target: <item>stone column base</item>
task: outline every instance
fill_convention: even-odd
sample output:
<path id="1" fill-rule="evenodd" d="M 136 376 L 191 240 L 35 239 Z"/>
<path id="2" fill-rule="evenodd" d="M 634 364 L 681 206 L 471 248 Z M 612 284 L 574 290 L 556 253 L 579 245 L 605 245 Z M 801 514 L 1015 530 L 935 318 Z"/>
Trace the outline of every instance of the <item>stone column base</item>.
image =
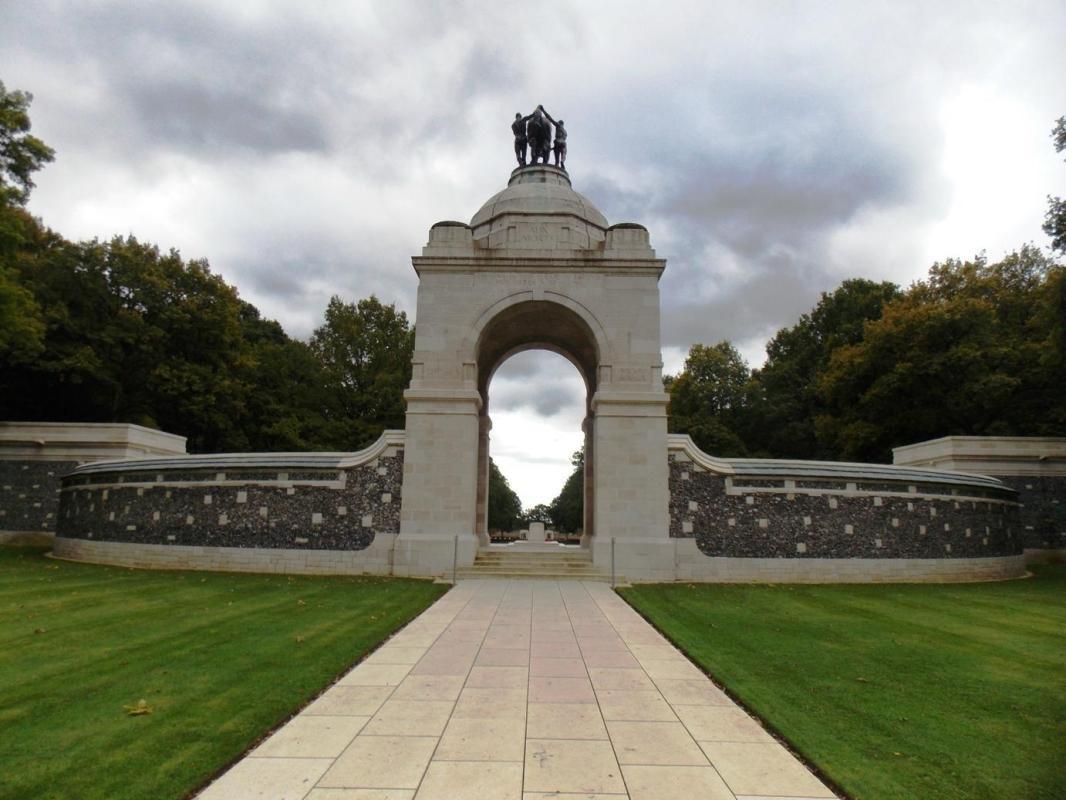
<path id="1" fill-rule="evenodd" d="M 451 578 L 453 570 L 473 564 L 479 544 L 478 538 L 472 534 L 453 536 L 441 536 L 402 534 L 396 538 L 393 555 L 393 574 L 397 576 L 418 577 L 434 577 Z"/>

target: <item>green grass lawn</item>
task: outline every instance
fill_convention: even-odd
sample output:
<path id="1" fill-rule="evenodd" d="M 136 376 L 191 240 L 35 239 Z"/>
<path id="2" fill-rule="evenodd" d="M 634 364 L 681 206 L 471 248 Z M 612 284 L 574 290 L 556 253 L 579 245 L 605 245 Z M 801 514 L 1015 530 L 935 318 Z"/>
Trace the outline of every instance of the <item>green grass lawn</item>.
<path id="1" fill-rule="evenodd" d="M 622 596 L 850 796 L 863 800 L 1008 798 L 1062 800 L 1066 789 L 1066 566 L 1035 567 L 1036 578 L 1009 582 L 960 585 L 810 586 L 643 585 L 621 590 Z"/>
<path id="2" fill-rule="evenodd" d="M 441 595 L 446 587 L 413 580 L 139 571 L 50 560 L 38 549 L 0 547 L 0 798 L 32 798 L 160 800 L 185 797 L 295 711 L 371 649 Z M 151 714 L 130 717 L 124 709 L 143 699 L 153 709 Z"/>

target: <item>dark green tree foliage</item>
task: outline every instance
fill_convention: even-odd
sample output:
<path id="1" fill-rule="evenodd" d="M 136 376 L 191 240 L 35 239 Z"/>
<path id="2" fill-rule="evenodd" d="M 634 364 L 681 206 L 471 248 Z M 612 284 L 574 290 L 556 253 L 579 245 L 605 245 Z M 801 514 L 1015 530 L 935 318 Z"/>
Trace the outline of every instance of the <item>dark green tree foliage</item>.
<path id="1" fill-rule="evenodd" d="M 85 421 L 127 421 L 189 435 L 191 448 L 199 451 L 248 446 L 249 438 L 241 428 L 244 389 L 239 378 L 249 354 L 243 340 L 236 292 L 210 271 L 205 262 L 184 262 L 175 251 L 166 254 L 131 237 L 107 242 L 72 243 L 50 235 L 32 257 L 15 262 L 22 285 L 32 293 L 41 309 L 46 328 L 43 351 L 32 362 L 23 360 L 6 366 L 2 380 L 4 418 Z"/>
<path id="2" fill-rule="evenodd" d="M 689 434 L 700 449 L 723 457 L 748 455 L 748 449 L 741 436 L 748 419 L 751 374 L 746 362 L 730 342 L 723 341 L 711 346 L 696 344 L 691 347 L 682 372 L 677 377 L 667 377 L 665 382 L 670 396 L 669 431 Z"/>
<path id="3" fill-rule="evenodd" d="M 1066 253 L 1066 201 L 1059 197 L 1052 197 L 1048 196 L 1048 209 L 1043 227 L 1044 231 L 1052 238 L 1052 249 L 1062 253 Z M 1066 149 L 1066 116 L 1059 118 L 1051 133 L 1056 152 L 1061 153 Z"/>
<path id="4" fill-rule="evenodd" d="M 326 309 L 324 325 L 314 332 L 310 344 L 312 352 L 325 368 L 330 401 L 325 410 L 331 439 L 345 449 L 356 449 L 369 445 L 387 428 L 403 428 L 405 410 L 402 394 L 410 381 L 414 336 L 405 313 L 382 303 L 374 295 L 355 304 L 345 303 L 334 295 Z"/>
<path id="5" fill-rule="evenodd" d="M 982 257 L 969 261 L 952 260 L 932 266 L 928 279 L 917 283 L 901 297 L 885 305 L 881 319 L 867 323 L 861 342 L 836 348 L 817 388 L 826 410 L 816 421 L 820 441 L 828 450 L 846 459 L 889 460 L 894 446 L 945 435 L 1061 435 L 1066 429 L 1066 384 L 1061 367 L 1063 270 L 1035 247 L 1029 246 L 992 265 Z"/>
<path id="6" fill-rule="evenodd" d="M 519 497 L 510 486 L 508 481 L 490 457 L 489 467 L 488 524 L 489 530 L 509 532 L 518 529 L 522 522 L 522 509 Z"/>
<path id="7" fill-rule="evenodd" d="M 862 340 L 866 322 L 880 318 L 884 304 L 900 296 L 900 287 L 890 282 L 875 282 L 863 279 L 850 279 L 831 293 L 823 293 L 817 305 L 794 326 L 780 330 L 767 344 L 767 362 L 753 374 L 756 391 L 752 395 L 757 407 L 752 410 L 745 432 L 752 454 L 791 458 L 832 458 L 837 454 L 834 449 L 825 447 L 816 435 L 815 420 L 824 411 L 817 391 L 819 376 L 828 366 L 832 353 L 840 347 L 856 344 Z"/>
<path id="8" fill-rule="evenodd" d="M 560 493 L 549 505 L 552 529 L 560 532 L 571 533 L 583 530 L 584 522 L 584 475 L 585 467 L 583 448 L 573 454 L 571 460 L 574 470 L 567 479 Z"/>

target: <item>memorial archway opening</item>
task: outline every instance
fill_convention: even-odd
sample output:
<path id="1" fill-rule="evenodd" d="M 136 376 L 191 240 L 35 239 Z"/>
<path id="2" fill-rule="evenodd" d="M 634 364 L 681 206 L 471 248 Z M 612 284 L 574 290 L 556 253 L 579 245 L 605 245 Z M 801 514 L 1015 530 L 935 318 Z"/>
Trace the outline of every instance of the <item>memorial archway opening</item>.
<path id="1" fill-rule="evenodd" d="M 523 300 L 505 306 L 491 317 L 478 336 L 475 355 L 480 400 L 476 532 L 482 543 L 487 543 L 489 534 L 488 516 L 490 483 L 489 477 L 491 442 L 491 387 L 493 378 L 501 366 L 515 355 L 532 350 L 548 351 L 561 356 L 575 367 L 582 380 L 584 391 L 582 402 L 584 417 L 580 424 L 584 454 L 584 511 L 581 526 L 583 544 L 588 544 L 594 531 L 595 490 L 593 465 L 594 419 L 592 399 L 596 391 L 601 349 L 591 325 L 575 310 L 559 302 L 543 300 Z"/>

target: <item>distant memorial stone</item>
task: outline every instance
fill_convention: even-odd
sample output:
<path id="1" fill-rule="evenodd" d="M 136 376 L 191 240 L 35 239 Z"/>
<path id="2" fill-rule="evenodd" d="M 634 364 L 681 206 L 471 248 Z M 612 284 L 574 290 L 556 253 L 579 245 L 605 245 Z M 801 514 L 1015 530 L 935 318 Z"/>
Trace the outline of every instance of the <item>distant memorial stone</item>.
<path id="1" fill-rule="evenodd" d="M 532 522 L 531 521 L 527 536 L 527 542 L 545 542 L 545 526 L 543 522 Z"/>

